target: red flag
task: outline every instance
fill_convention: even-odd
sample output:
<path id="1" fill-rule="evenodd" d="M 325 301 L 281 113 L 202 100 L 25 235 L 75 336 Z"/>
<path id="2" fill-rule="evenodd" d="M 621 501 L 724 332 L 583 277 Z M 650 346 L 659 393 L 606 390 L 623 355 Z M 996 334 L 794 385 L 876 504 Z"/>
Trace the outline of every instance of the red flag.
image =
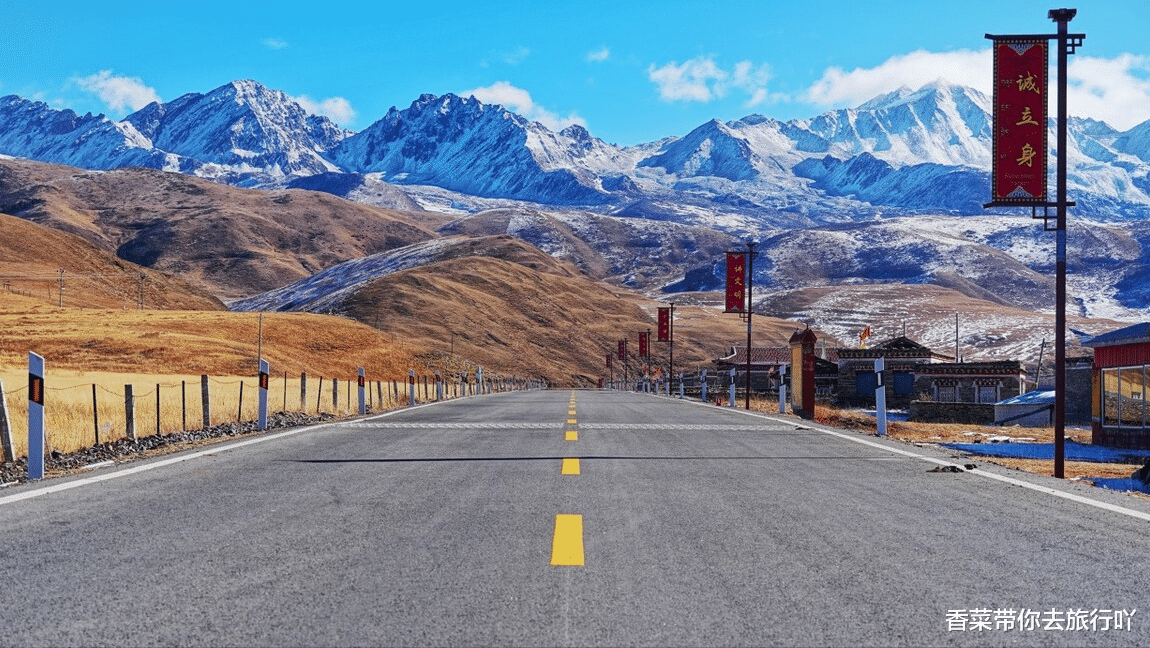
<path id="1" fill-rule="evenodd" d="M 725 312 L 746 312 L 746 293 L 745 289 L 746 273 L 746 252 L 727 252 L 726 292 L 726 307 Z"/>
<path id="2" fill-rule="evenodd" d="M 649 355 L 649 332 L 639 332 L 639 356 L 644 357 Z"/>
<path id="3" fill-rule="evenodd" d="M 996 39 L 993 46 L 994 62 L 992 165 L 992 202 L 1021 205 L 1041 205 L 1047 202 L 1047 117 L 1048 95 L 1048 43 L 1046 39 Z"/>
<path id="4" fill-rule="evenodd" d="M 622 361 L 626 359 L 626 340 L 624 339 L 618 342 L 618 359 Z"/>
<path id="5" fill-rule="evenodd" d="M 658 334 L 657 341 L 664 342 L 670 340 L 671 318 L 671 307 L 658 307 Z"/>

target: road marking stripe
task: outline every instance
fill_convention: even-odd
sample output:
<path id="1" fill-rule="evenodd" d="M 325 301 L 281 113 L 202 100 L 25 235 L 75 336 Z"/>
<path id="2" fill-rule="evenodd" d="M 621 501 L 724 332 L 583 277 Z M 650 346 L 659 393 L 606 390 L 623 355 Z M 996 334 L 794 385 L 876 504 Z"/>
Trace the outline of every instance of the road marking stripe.
<path id="1" fill-rule="evenodd" d="M 580 475 L 580 462 L 579 458 L 564 458 L 562 461 L 561 475 Z"/>
<path id="2" fill-rule="evenodd" d="M 577 420 L 573 418 L 569 418 L 568 420 L 567 418 L 567 424 L 572 425 L 573 425 L 577 424 Z"/>
<path id="3" fill-rule="evenodd" d="M 565 441 L 578 441 L 578 435 L 577 431 L 573 430 L 567 430 L 565 433 Z"/>
<path id="4" fill-rule="evenodd" d="M 560 566 L 584 566 L 583 526 L 582 516 L 577 514 L 557 514 L 555 521 L 551 560 L 551 565 Z"/>

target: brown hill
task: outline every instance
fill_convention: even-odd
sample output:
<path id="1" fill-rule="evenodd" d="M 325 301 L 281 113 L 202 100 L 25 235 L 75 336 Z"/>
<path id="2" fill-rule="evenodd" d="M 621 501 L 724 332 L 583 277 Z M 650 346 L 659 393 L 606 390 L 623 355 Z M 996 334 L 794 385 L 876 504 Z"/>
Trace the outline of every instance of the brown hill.
<path id="1" fill-rule="evenodd" d="M 81 309 L 55 306 L 40 298 L 6 294 L 0 301 L 0 367 L 25 367 L 29 350 L 46 357 L 50 369 L 162 374 L 256 375 L 260 349 L 260 314 L 222 311 L 177 311 Z M 262 315 L 262 352 L 276 373 L 287 372 L 294 377 L 305 371 L 314 376 L 354 377 L 360 365 L 375 379 L 403 379 L 409 368 L 423 368 L 408 346 L 367 326 L 345 318 L 302 313 L 289 314 L 271 313 Z"/>
<path id="2" fill-rule="evenodd" d="M 141 305 L 150 309 L 223 310 L 225 305 L 205 290 L 190 285 L 182 279 L 125 261 L 75 235 L 0 213 L 0 292 L 7 301 L 18 295 L 31 296 L 59 306 L 74 306 L 84 308 L 136 308 Z"/>
<path id="3" fill-rule="evenodd" d="M 240 189 L 178 174 L 144 169 L 90 171 L 23 160 L 0 159 L 0 211 L 78 235 L 108 253 L 149 268 L 175 274 L 225 300 L 253 295 L 291 282 L 341 261 L 435 237 L 434 229 L 450 219 L 433 213 L 389 210 L 351 202 L 324 193 L 301 190 L 264 191 Z"/>
<path id="4" fill-rule="evenodd" d="M 646 362 L 637 357 L 639 332 L 652 332 L 652 366 L 665 365 L 669 358 L 667 344 L 655 342 L 656 308 L 662 304 L 625 289 L 609 286 L 519 240 L 504 236 L 474 240 L 483 255 L 464 255 L 388 275 L 363 284 L 349 294 L 338 311 L 405 340 L 414 348 L 421 349 L 427 364 L 452 371 L 471 370 L 477 364 L 502 373 L 542 377 L 557 385 L 592 385 L 607 374 L 605 355 L 617 353 L 617 341 L 627 337 L 633 368 Z M 676 309 L 675 371 L 695 371 L 724 353 L 732 344 L 746 344 L 745 324 L 735 315 L 718 316 L 714 309 L 683 307 Z M 794 322 L 759 317 L 753 341 L 758 345 L 784 345 L 797 326 Z"/>

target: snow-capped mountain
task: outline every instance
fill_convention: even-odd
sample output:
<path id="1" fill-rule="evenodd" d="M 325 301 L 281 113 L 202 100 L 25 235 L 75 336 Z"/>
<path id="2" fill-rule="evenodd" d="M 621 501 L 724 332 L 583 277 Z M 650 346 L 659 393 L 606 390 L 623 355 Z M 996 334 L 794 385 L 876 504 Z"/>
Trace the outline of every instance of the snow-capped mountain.
<path id="1" fill-rule="evenodd" d="M 331 159 L 347 170 L 361 173 L 380 172 L 385 180 L 405 184 L 428 184 L 479 197 L 505 197 L 550 204 L 597 204 L 607 201 L 609 189 L 604 187 L 605 179 L 617 174 L 628 162 L 619 150 L 594 138 L 582 127 L 572 126 L 557 134 L 536 122 L 530 122 L 498 105 L 486 105 L 473 98 L 464 99 L 450 94 L 440 97 L 424 95 L 406 110 L 393 110 L 365 130 L 344 140 L 331 154 Z"/>
<path id="2" fill-rule="evenodd" d="M 324 117 L 311 115 L 282 92 L 269 89 L 253 81 L 236 81 L 205 94 L 191 93 L 165 104 L 153 103 L 126 117 L 123 123 L 130 124 L 158 150 L 196 161 L 194 174 L 211 178 L 242 178 L 241 185 L 253 176 L 276 177 L 310 175 L 339 171 L 322 155 L 349 134 Z"/>
<path id="3" fill-rule="evenodd" d="M 904 88 L 851 109 L 836 110 L 808 119 L 783 122 L 756 114 L 731 122 L 710 121 L 685 135 L 625 149 L 603 142 L 578 125 L 557 133 L 498 106 L 452 95 L 424 95 L 403 110 L 395 108 L 360 133 L 345 132 L 324 118 L 311 115 L 284 94 L 251 81 L 236 81 L 204 94 L 188 94 L 165 104 L 154 103 L 118 122 L 103 116 L 81 116 L 13 96 L 0 98 L 0 153 L 90 168 L 140 166 L 182 172 L 242 186 L 284 186 L 285 181 L 322 174 L 360 174 L 410 189 L 414 198 L 426 187 L 459 194 L 461 204 L 474 198 L 525 201 L 547 206 L 582 206 L 617 215 L 638 216 L 715 226 L 734 232 L 870 218 L 883 211 L 979 214 L 989 196 L 990 100 L 976 90 L 939 81 L 915 90 Z M 1070 190 L 1080 213 L 1102 220 L 1150 216 L 1150 121 L 1122 133 L 1101 122 L 1072 117 L 1069 127 Z"/>

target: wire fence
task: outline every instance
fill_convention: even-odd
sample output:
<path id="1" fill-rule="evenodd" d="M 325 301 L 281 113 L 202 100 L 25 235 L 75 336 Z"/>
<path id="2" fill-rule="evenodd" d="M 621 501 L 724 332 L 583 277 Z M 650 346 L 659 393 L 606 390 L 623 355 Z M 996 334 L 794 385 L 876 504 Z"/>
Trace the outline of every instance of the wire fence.
<path id="1" fill-rule="evenodd" d="M 138 437 L 207 429 L 214 426 L 259 420 L 260 413 L 260 377 L 214 377 L 203 375 L 197 380 L 114 384 L 112 379 L 53 388 L 50 375 L 44 378 L 44 431 L 47 452 L 69 453 L 87 447 Z M 445 378 L 435 375 L 415 375 L 413 370 L 407 380 L 362 380 L 363 413 L 376 413 L 409 405 L 503 391 L 519 390 L 538 386 L 528 380 L 513 378 L 484 379 L 480 384 L 478 376 L 452 375 Z M 353 416 L 361 413 L 360 376 L 310 376 L 304 373 L 295 378 L 285 373 L 266 378 L 267 413 L 285 412 L 309 415 Z M 28 454 L 28 385 L 8 388 L 0 381 L 0 434 L 6 463 Z"/>

